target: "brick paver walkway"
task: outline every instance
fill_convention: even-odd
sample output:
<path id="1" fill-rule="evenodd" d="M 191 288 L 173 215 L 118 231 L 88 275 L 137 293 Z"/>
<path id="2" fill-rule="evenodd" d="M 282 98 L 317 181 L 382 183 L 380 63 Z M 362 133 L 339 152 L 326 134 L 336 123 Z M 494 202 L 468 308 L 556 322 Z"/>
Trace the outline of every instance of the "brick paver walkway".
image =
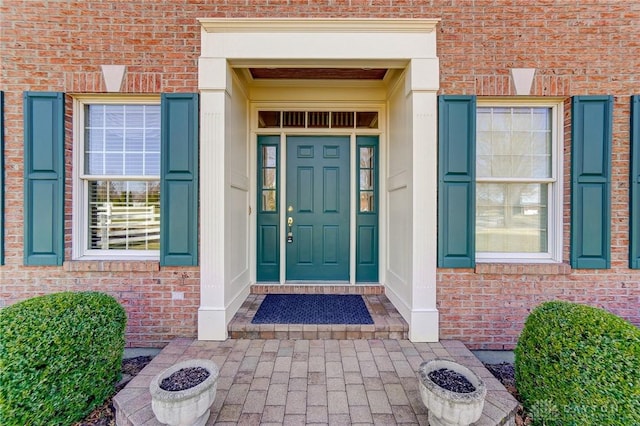
<path id="1" fill-rule="evenodd" d="M 407 340 L 267 340 L 230 339 L 222 342 L 209 342 L 186 339 L 175 339 L 137 376 L 114 399 L 118 425 L 158 425 L 151 410 L 148 386 L 152 377 L 176 362 L 191 358 L 205 358 L 213 360 L 220 368 L 216 399 L 207 425 L 283 425 L 325 424 L 334 425 L 367 424 L 393 425 L 398 424 L 413 424 L 428 425 L 427 412 L 420 398 L 416 373 L 421 362 L 438 357 L 452 359 L 472 369 L 484 379 L 488 390 L 483 416 L 475 425 L 513 425 L 517 402 L 483 366 L 463 344 L 457 341 L 442 341 L 438 343 L 413 343 Z"/>

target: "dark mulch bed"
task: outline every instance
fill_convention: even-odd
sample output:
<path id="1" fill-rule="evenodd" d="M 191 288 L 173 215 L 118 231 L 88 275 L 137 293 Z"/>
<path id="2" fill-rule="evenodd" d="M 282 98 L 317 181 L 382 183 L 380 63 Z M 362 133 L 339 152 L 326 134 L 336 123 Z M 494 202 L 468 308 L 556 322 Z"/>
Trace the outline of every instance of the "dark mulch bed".
<path id="1" fill-rule="evenodd" d="M 517 410 L 516 417 L 516 426 L 527 426 L 532 424 L 532 418 L 524 409 L 521 398 L 517 390 L 515 383 L 515 369 L 513 363 L 502 363 L 498 364 L 484 364 L 487 369 L 491 372 L 520 403 Z"/>
<path id="2" fill-rule="evenodd" d="M 111 396 L 104 404 L 97 408 L 83 420 L 73 426 L 115 426 L 115 409 L 112 402 Z M 124 359 L 122 365 L 122 380 L 116 387 L 114 395 L 122 389 L 130 379 L 134 377 L 152 360 L 152 356 L 140 356 L 138 357 Z"/>

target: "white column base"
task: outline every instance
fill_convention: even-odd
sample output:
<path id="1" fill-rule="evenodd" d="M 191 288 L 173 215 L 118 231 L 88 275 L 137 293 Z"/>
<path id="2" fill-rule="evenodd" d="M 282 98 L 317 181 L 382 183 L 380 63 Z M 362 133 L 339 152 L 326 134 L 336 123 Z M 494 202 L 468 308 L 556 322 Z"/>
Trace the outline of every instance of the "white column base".
<path id="1" fill-rule="evenodd" d="M 198 311 L 198 340 L 207 340 L 222 341 L 226 340 L 228 336 L 226 320 L 226 313 L 224 308 L 220 308 L 200 307 Z"/>
<path id="2" fill-rule="evenodd" d="M 425 309 L 421 310 L 412 310 L 409 325 L 409 340 L 412 342 L 426 342 L 430 343 L 439 341 L 439 314 L 437 309 Z"/>

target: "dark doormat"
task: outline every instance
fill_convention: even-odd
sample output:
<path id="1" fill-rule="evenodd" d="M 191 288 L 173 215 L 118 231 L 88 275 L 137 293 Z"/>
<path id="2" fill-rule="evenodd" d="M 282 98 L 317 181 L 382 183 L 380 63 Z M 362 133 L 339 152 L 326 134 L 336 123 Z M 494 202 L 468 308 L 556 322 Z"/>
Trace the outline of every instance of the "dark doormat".
<path id="1" fill-rule="evenodd" d="M 268 294 L 260 306 L 252 321 L 253 324 L 370 324 L 374 323 L 361 295 L 274 294 Z"/>

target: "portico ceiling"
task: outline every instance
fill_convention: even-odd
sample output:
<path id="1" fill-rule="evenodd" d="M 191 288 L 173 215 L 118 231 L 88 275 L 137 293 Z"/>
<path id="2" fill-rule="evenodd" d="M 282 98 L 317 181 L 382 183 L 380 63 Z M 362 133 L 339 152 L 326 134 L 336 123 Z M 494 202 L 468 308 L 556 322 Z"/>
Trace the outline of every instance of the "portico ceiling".
<path id="1" fill-rule="evenodd" d="M 385 68 L 329 68 L 325 67 L 313 68 L 295 68 L 289 67 L 287 68 L 250 68 L 249 70 L 253 79 L 282 79 L 305 80 L 383 80 L 388 70 Z"/>

